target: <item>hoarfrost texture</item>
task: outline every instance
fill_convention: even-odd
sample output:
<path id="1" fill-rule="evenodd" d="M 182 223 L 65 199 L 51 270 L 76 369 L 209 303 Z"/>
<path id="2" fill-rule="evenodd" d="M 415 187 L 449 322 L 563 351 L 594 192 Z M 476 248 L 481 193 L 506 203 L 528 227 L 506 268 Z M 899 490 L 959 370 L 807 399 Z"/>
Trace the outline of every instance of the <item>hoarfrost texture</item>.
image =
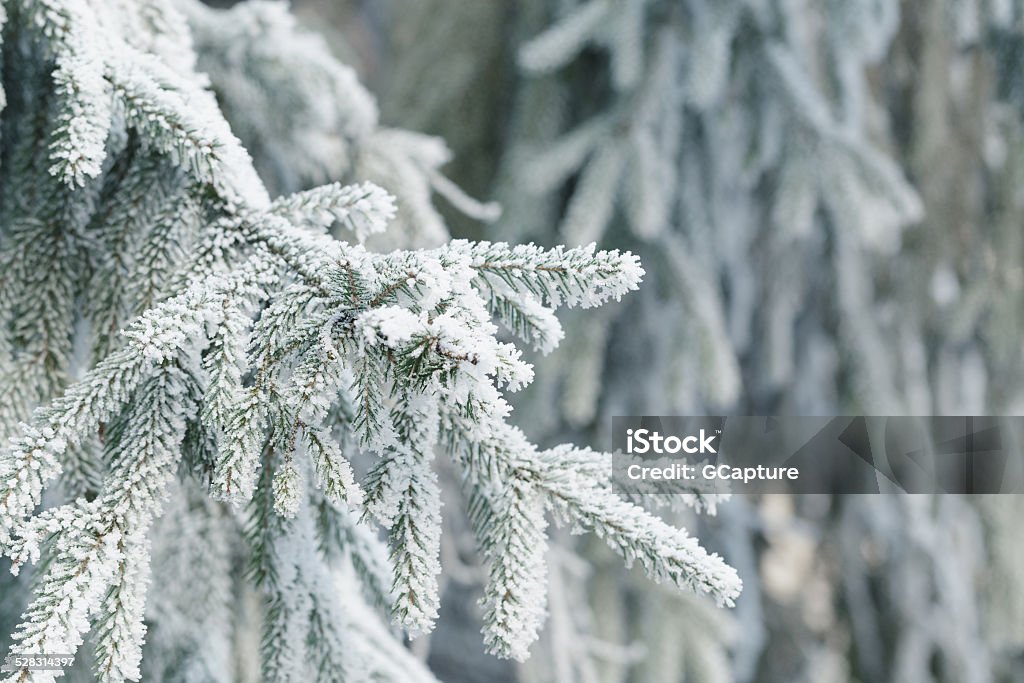
<path id="1" fill-rule="evenodd" d="M 595 308 L 636 291 L 645 272 L 630 251 L 449 240 L 434 194 L 476 219 L 494 220 L 498 210 L 472 199 L 439 172 L 450 153 L 440 139 L 380 125 L 374 99 L 318 38 L 300 28 L 282 4 L 255 1 L 221 13 L 189 0 L 11 0 L 3 2 L 3 106 L 0 130 L 0 428 L 0 547 L 11 571 L 1 590 L 25 601 L 9 630 L 12 655 L 76 655 L 68 678 L 104 681 L 430 681 L 434 675 L 402 640 L 432 631 L 440 610 L 443 487 L 458 480 L 465 506 L 444 508 L 469 528 L 487 573 L 482 600 L 483 644 L 496 656 L 525 660 L 547 616 L 548 521 L 575 532 L 592 531 L 614 552 L 664 585 L 707 595 L 722 607 L 734 605 L 742 586 L 735 570 L 685 532 L 610 490 L 609 455 L 565 444 L 540 449 L 512 424 L 506 394 L 528 386 L 535 374 L 514 341 L 549 351 L 563 338 L 554 310 Z M 6 681 L 52 681 L 65 672 L 25 667 L 7 673 Z"/>

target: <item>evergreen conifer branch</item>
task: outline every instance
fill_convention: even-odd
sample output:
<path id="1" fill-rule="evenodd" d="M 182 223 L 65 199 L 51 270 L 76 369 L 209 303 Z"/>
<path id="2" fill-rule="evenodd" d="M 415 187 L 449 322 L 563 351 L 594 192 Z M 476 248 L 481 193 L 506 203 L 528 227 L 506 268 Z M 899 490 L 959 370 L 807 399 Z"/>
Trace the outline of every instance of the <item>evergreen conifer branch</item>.
<path id="1" fill-rule="evenodd" d="M 458 241 L 429 249 L 381 251 L 336 240 L 323 229 L 340 223 L 359 241 L 377 234 L 395 215 L 395 199 L 372 183 L 326 185 L 273 200 L 190 60 L 191 41 L 174 3 L 146 0 L 131 10 L 165 18 L 154 23 L 97 9 L 103 2 L 14 0 L 7 33 L 32 48 L 24 70 L 36 97 L 19 96 L 5 111 L 5 130 L 24 130 L 0 176 L 5 189 L 35 182 L 48 202 L 41 210 L 8 193 L 0 203 L 0 253 L 37 256 L 5 279 L 0 301 L 0 396 L 22 392 L 27 398 L 4 408 L 3 424 L 25 421 L 0 457 L 0 548 L 17 569 L 38 561 L 39 581 L 15 637 L 15 652 L 76 653 L 88 633 L 96 644 L 96 677 L 109 683 L 139 679 L 145 667 L 143 608 L 150 569 L 150 529 L 168 497 L 195 488 L 219 503 L 207 502 L 220 519 L 242 518 L 252 584 L 264 600 L 261 664 L 269 680 L 429 679 L 422 669 L 358 628 L 333 589 L 339 557 L 349 561 L 375 602 L 388 602 L 396 619 L 412 633 L 430 631 L 438 614 L 441 495 L 433 458 L 443 454 L 461 465 L 470 493 L 472 525 L 491 577 L 485 595 L 485 641 L 493 653 L 523 659 L 544 621 L 546 511 L 601 534 L 628 561 L 638 559 L 650 575 L 731 603 L 741 587 L 733 571 L 687 536 L 613 494 L 600 472 L 580 462 L 600 455 L 564 448 L 541 452 L 508 423 L 510 408 L 502 395 L 532 382 L 533 370 L 515 345 L 498 341 L 494 318 L 540 349 L 551 350 L 563 336 L 552 311 L 559 306 L 593 307 L 637 289 L 644 272 L 631 252 Z M 80 469 L 80 448 L 92 448 L 103 478 L 89 495 L 63 501 L 44 494 L 66 469 Z M 44 167 L 19 156 L 33 145 L 56 150 Z M 21 669 L 10 680 L 52 681 L 58 672 Z M 385 528 L 391 552 L 385 560 L 370 520 Z M 125 26 L 148 26 L 152 34 L 124 35 Z M 206 11 L 184 2 L 192 20 Z M 36 298 L 47 308 L 30 316 Z"/>

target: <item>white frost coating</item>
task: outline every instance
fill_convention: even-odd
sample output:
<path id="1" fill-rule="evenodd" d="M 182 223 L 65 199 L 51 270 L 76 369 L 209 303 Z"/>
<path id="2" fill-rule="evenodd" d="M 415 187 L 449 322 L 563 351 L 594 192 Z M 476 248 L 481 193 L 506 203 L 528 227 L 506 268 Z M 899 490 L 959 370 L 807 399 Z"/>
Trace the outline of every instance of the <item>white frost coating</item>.
<path id="1" fill-rule="evenodd" d="M 28 30 L 56 56 L 75 40 L 103 47 L 90 59 L 55 60 L 68 73 L 38 93 L 39 99 L 86 84 L 90 90 L 55 104 L 62 176 L 11 180 L 44 186 L 46 203 L 6 207 L 24 230 L 10 251 L 4 234 L 0 327 L 25 333 L 0 347 L 0 392 L 26 394 L 24 410 L 0 405 L 1 425 L 24 423 L 0 457 L 0 548 L 16 569 L 40 560 L 39 581 L 14 636 L 16 653 L 75 653 L 87 635 L 96 643 L 97 679 L 111 683 L 142 678 L 143 609 L 149 576 L 149 528 L 180 475 L 223 505 L 209 503 L 245 536 L 251 577 L 267 609 L 259 662 L 268 680 L 327 680 L 319 665 L 364 681 L 382 668 L 372 652 L 350 658 L 361 637 L 328 589 L 326 555 L 343 553 L 350 536 L 338 519 L 353 507 L 372 514 L 387 531 L 393 575 L 389 590 L 394 617 L 412 633 L 431 631 L 440 607 L 441 492 L 433 460 L 444 455 L 460 470 L 478 507 L 470 511 L 475 535 L 489 566 L 485 641 L 493 652 L 523 659 L 544 622 L 546 510 L 555 508 L 575 526 L 595 528 L 627 559 L 661 551 L 665 557 L 644 562 L 651 576 L 713 593 L 727 604 L 736 590 L 729 569 L 707 558 L 693 541 L 602 488 L 583 467 L 569 481 L 552 474 L 573 464 L 571 449 L 541 453 L 506 422 L 511 409 L 502 392 L 524 387 L 534 376 L 517 347 L 497 340 L 499 320 L 539 349 L 551 350 L 563 336 L 552 311 L 559 305 L 593 307 L 637 289 L 644 272 L 631 252 L 460 241 L 430 249 L 377 252 L 330 238 L 320 227 L 338 221 L 360 240 L 380 231 L 395 214 L 395 201 L 376 185 L 330 185 L 273 201 L 189 58 L 165 62 L 163 52 L 192 52 L 180 22 L 153 14 L 115 18 L 113 11 L 94 15 L 91 2 L 26 2 L 33 25 L 7 26 L 3 38 Z M 441 142 L 390 130 L 397 160 L 427 178 L 449 153 Z M 78 498 L 38 511 L 46 487 L 88 461 L 99 469 Z M 70 374 L 69 322 L 87 316 L 82 332 L 81 373 Z M 102 73 L 116 130 L 97 105 L 96 70 Z M 12 679 L 51 680 L 55 673 L 19 671 Z M 282 21 L 283 10 L 261 6 L 269 21 Z M 125 13 L 148 11 L 150 3 L 124 3 Z M 103 193 L 77 187 L 94 174 Z M 88 261 L 75 260 L 86 242 L 95 252 Z M 125 26 L 155 33 L 128 39 Z"/>
<path id="2" fill-rule="evenodd" d="M 326 228 L 337 222 L 361 242 L 371 235 L 382 232 L 386 229 L 388 222 L 394 218 L 396 212 L 395 199 L 378 186 L 368 182 L 359 185 L 345 186 L 335 183 L 284 197 L 275 201 L 272 210 L 296 223 L 306 222 Z"/>
<path id="3" fill-rule="evenodd" d="M 278 515 L 287 518 L 293 518 L 301 505 L 301 497 L 304 492 L 303 485 L 298 470 L 293 462 L 288 461 L 276 473 L 273 480 L 274 510 Z"/>
<path id="4" fill-rule="evenodd" d="M 51 0 L 40 0 L 26 4 L 27 24 L 43 35 L 54 57 L 57 67 L 53 72 L 54 93 L 62 100 L 57 126 L 53 133 L 50 156 L 54 163 L 49 170 L 69 185 L 81 186 L 101 173 L 107 137 L 112 123 L 110 88 L 104 77 L 104 60 L 109 57 L 110 45 L 103 35 L 95 16 L 85 2 L 55 2 Z"/>
<path id="5" fill-rule="evenodd" d="M 357 324 L 362 331 L 364 341 L 369 345 L 375 345 L 381 343 L 393 349 L 408 341 L 415 335 L 424 331 L 425 327 L 424 321 L 418 316 L 406 309 L 394 306 L 388 306 L 368 311 L 360 315 Z"/>

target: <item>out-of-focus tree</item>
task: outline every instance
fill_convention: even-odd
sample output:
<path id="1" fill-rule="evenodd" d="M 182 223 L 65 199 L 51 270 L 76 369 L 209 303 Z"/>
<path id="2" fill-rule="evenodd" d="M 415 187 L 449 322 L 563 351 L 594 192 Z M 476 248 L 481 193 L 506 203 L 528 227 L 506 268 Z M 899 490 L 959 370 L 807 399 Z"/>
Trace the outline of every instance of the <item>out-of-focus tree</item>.
<path id="1" fill-rule="evenodd" d="M 505 211 L 490 233 L 505 238 L 624 247 L 643 255 L 650 287 L 629 303 L 566 322 L 576 341 L 538 362 L 546 372 L 517 402 L 518 419 L 541 440 L 573 435 L 602 443 L 614 414 L 1012 414 L 1020 412 L 1024 383 L 1020 336 L 1024 312 L 1021 61 L 1024 19 L 1020 3 L 942 0 L 682 0 L 526 0 L 516 3 L 392 2 L 378 12 L 388 64 L 377 73 L 386 119 L 445 134 L 456 155 L 487 158 L 464 163 L 494 171 L 476 193 L 497 199 Z M 749 582 L 732 627 L 731 662 L 733 680 L 1016 681 L 1023 640 L 1002 625 L 1019 618 L 1017 590 L 1023 576 L 1005 535 L 1015 499 L 857 498 L 733 501 L 710 529 Z M 673 674 L 654 674 L 630 644 L 659 648 L 645 633 L 652 621 L 683 639 L 685 607 L 666 618 L 626 584 L 602 573 L 601 551 L 572 545 L 552 565 L 588 576 L 589 595 L 567 612 L 574 637 L 550 629 L 546 664 L 534 661 L 527 680 L 669 680 L 686 676 L 685 654 Z M 414 83 L 454 94 L 433 107 L 416 107 Z M 492 112 L 483 123 L 459 116 L 463 110 Z M 565 655 L 567 642 L 584 643 L 585 656 Z"/>

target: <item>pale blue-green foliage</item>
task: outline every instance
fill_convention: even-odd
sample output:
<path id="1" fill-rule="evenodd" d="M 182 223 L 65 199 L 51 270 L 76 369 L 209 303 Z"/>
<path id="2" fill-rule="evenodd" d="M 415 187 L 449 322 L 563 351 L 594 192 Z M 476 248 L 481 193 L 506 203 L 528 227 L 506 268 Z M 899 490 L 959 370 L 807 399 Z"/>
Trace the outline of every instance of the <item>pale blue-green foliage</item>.
<path id="1" fill-rule="evenodd" d="M 631 245 L 652 265 L 651 304 L 597 326 L 606 330 L 651 325 L 643 364 L 659 368 L 660 379 L 636 400 L 657 403 L 657 413 L 736 408 L 745 397 L 781 391 L 793 377 L 796 354 L 792 329 L 801 310 L 808 256 L 835 225 L 839 264 L 891 253 L 904 228 L 922 219 L 922 202 L 897 164 L 882 149 L 869 115 L 873 104 L 865 69 L 882 58 L 900 21 L 897 2 L 812 3 L 627 0 L 586 0 L 579 2 L 537 3 L 548 18 L 517 51 L 524 82 L 512 123 L 520 129 L 497 188 L 508 210 L 498 229 L 542 239 L 552 222 L 560 222 L 555 239 L 573 244 L 593 241 Z M 844 283 L 835 297 L 845 319 L 858 321 L 840 329 L 838 343 L 858 366 L 862 389 L 854 400 L 875 405 L 899 405 L 884 354 L 870 351 L 877 336 L 869 302 Z M 576 372 L 564 376 L 563 415 L 569 425 L 590 425 L 595 415 L 622 412 L 615 400 L 630 401 L 614 384 L 605 391 Z M 556 354 L 543 383 L 558 382 L 558 367 L 572 367 Z M 751 371 L 741 372 L 741 358 L 759 357 Z M 573 322 L 597 335 L 596 321 Z M 605 345 L 594 344 L 599 368 Z M 673 328 L 672 343 L 655 343 Z M 601 58 L 581 60 L 585 50 Z"/>
<path id="2" fill-rule="evenodd" d="M 523 4 L 521 35 L 511 31 L 504 49 L 518 55 L 517 73 L 505 81 L 515 96 L 495 191 L 506 209 L 497 234 L 568 243 L 593 241 L 638 252 L 648 272 L 644 290 L 627 305 L 596 316 L 564 319 L 568 337 L 588 340 L 538 362 L 537 381 L 518 405 L 533 436 L 584 432 L 601 442 L 611 415 L 648 413 L 939 414 L 1018 413 L 1024 388 L 1019 360 L 1022 305 L 1018 279 L 1020 257 L 1021 103 L 1019 82 L 1022 11 L 1020 2 L 775 1 L 539 0 Z M 854 553 L 867 542 L 884 549 L 869 563 L 845 559 L 834 573 L 825 561 L 812 563 L 803 578 L 825 581 L 836 594 L 835 630 L 853 633 L 853 646 L 829 644 L 806 659 L 808 668 L 833 666 L 837 679 L 990 680 L 998 669 L 1014 671 L 1003 637 L 986 634 L 978 584 L 986 557 L 999 559 L 995 571 L 1016 586 L 1019 580 L 1001 540 L 983 547 L 969 537 L 979 511 L 945 498 L 926 511 L 914 503 L 835 500 L 835 518 L 800 503 L 777 538 L 779 556 L 791 555 L 780 538 L 813 536 L 818 553 Z M 766 638 L 789 640 L 805 626 L 803 619 L 773 621 L 789 604 L 761 623 L 762 609 L 773 610 L 772 597 L 740 606 L 743 633 L 734 643 L 734 675 L 743 680 L 768 679 L 785 665 L 762 648 Z M 747 598 L 758 599 L 757 552 L 735 538 L 765 523 L 750 513 L 725 525 L 720 539 L 750 580 Z M 918 530 L 935 546 L 960 545 L 957 563 L 916 545 Z M 941 613 L 944 626 L 922 636 L 917 615 Z M 626 679 L 628 666 L 601 662 L 601 674 Z M 875 637 L 879 631 L 906 634 L 891 642 Z M 1004 603 L 994 608 L 1004 621 L 1011 609 Z M 610 610 L 601 627 L 623 619 Z M 615 601 L 593 596 L 601 608 Z M 632 607 L 633 593 L 618 598 Z"/>
<path id="3" fill-rule="evenodd" d="M 528 385 L 534 374 L 514 343 L 498 340 L 497 316 L 528 342 L 550 349 L 562 335 L 552 312 L 559 307 L 593 308 L 637 289 L 644 272 L 631 252 L 460 241 L 417 251 L 374 251 L 358 243 L 383 231 L 396 212 L 395 198 L 371 183 L 333 183 L 273 200 L 196 67 L 187 21 L 224 21 L 191 1 L 11 0 L 6 4 L 0 217 L 0 397 L 0 431 L 12 438 L 0 453 L 0 546 L 16 573 L 35 565 L 34 582 L 12 646 L 17 653 L 79 653 L 98 680 L 233 680 L 249 666 L 245 644 L 259 639 L 259 668 L 265 680 L 431 680 L 429 672 L 390 636 L 358 598 L 359 586 L 411 633 L 431 631 L 439 608 L 440 494 L 433 458 L 443 454 L 460 470 L 470 496 L 475 537 L 490 570 L 484 629 L 488 651 L 525 659 L 545 614 L 545 511 L 577 529 L 593 529 L 629 562 L 636 560 L 651 577 L 732 605 L 742 586 L 734 570 L 687 535 L 613 493 L 606 475 L 607 456 L 567 446 L 541 451 L 510 425 L 504 393 Z M 151 566 L 151 552 L 164 553 L 179 544 L 206 569 L 204 590 L 195 592 L 188 568 L 178 563 Z M 355 80 L 321 49 L 312 56 L 343 90 L 330 97 L 364 96 Z M 411 155 L 398 130 L 377 139 L 393 160 Z M 416 171 L 428 186 L 460 196 L 428 162 Z M 263 35 L 224 31 L 230 45 L 246 53 Z M 51 681 L 59 671 L 12 671 L 9 681 Z M 255 11 L 288 25 L 283 9 L 259 3 Z M 387 531 L 387 560 L 371 518 Z M 148 615 L 146 593 L 151 581 L 160 585 Z M 355 460 L 370 464 L 368 477 L 357 479 Z M 158 635 L 143 648 L 149 623 Z M 328 235 L 335 225 L 347 242 Z M 178 518 L 159 521 L 169 508 Z"/>

